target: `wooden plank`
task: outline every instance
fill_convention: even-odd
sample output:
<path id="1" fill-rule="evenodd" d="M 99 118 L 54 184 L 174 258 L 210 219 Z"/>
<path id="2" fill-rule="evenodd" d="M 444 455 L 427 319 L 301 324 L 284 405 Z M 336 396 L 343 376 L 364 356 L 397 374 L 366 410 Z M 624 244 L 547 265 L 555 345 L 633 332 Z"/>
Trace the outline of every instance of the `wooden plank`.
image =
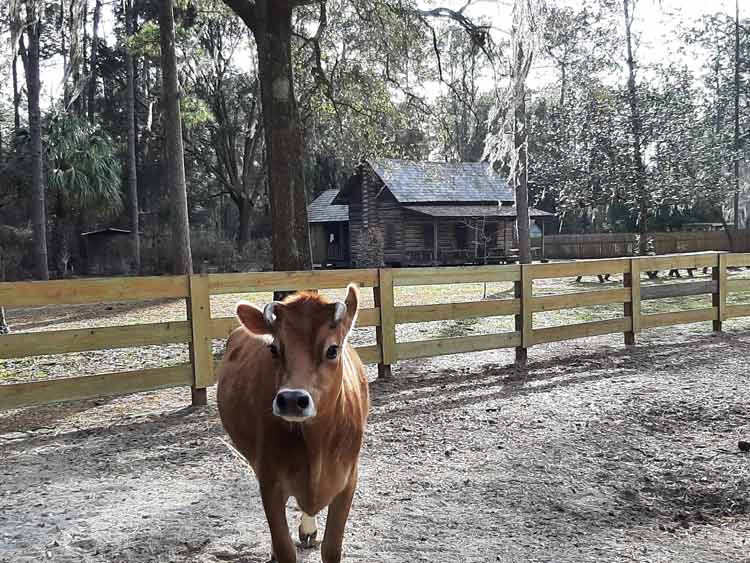
<path id="1" fill-rule="evenodd" d="M 639 333 L 641 329 L 642 308 L 641 305 L 642 296 L 641 277 L 641 266 L 638 260 L 631 259 L 631 309 L 632 313 L 631 322 L 632 327 L 631 331 L 635 335 Z"/>
<path id="2" fill-rule="evenodd" d="M 381 352 L 379 346 L 375 345 L 368 346 L 360 346 L 355 348 L 363 364 L 371 364 L 378 363 L 380 360 Z"/>
<path id="3" fill-rule="evenodd" d="M 176 298 L 185 298 L 188 294 L 187 276 L 155 276 L 149 277 L 107 278 L 23 282 L 0 282 L 0 301 L 6 309 L 59 304 L 81 304 Z"/>
<path id="4" fill-rule="evenodd" d="M 376 327 L 380 325 L 380 310 L 377 306 L 373 308 L 367 308 L 359 310 L 356 323 L 356 328 Z"/>
<path id="5" fill-rule="evenodd" d="M 641 288 L 640 297 L 642 301 L 666 298 L 680 297 L 702 295 L 715 293 L 718 288 L 718 281 L 695 281 L 697 282 L 675 283 L 661 285 L 645 286 Z"/>
<path id="6" fill-rule="evenodd" d="M 222 339 L 227 338 L 234 330 L 240 326 L 238 320 L 234 315 L 229 317 L 224 317 L 212 318 L 210 328 L 212 339 Z"/>
<path id="7" fill-rule="evenodd" d="M 717 308 L 717 318 L 713 322 L 713 331 L 722 331 L 722 322 L 725 317 L 725 310 L 727 299 L 728 288 L 727 281 L 727 254 L 719 254 L 718 266 L 712 268 L 712 278 L 715 282 L 717 286 L 712 294 L 712 306 Z"/>
<path id="8" fill-rule="evenodd" d="M 714 252 L 710 253 L 677 254 L 649 257 L 642 257 L 637 259 L 640 263 L 641 271 L 650 271 L 670 269 L 680 269 L 695 268 L 712 267 L 718 264 L 718 253 Z"/>
<path id="9" fill-rule="evenodd" d="M 227 274 L 215 274 L 209 275 L 209 289 L 211 294 L 246 293 L 265 291 L 344 288 L 353 281 L 363 287 L 372 287 L 377 284 L 378 276 L 377 269 L 347 269 L 345 270 L 323 270 L 296 272 L 262 272 Z"/>
<path id="10" fill-rule="evenodd" d="M 487 300 L 481 301 L 396 307 L 395 312 L 395 319 L 397 324 L 425 322 L 440 320 L 455 320 L 473 318 L 520 314 L 520 299 L 508 299 L 506 300 Z"/>
<path id="11" fill-rule="evenodd" d="M 531 308 L 533 312 L 550 311 L 573 308 L 617 303 L 618 304 L 629 302 L 631 299 L 631 292 L 630 288 L 617 289 L 586 292 L 578 292 L 570 294 L 534 297 L 531 302 Z"/>
<path id="12" fill-rule="evenodd" d="M 623 274 L 623 285 L 630 293 L 629 302 L 625 302 L 623 306 L 624 318 L 629 320 L 630 330 L 623 333 L 625 346 L 635 346 L 637 334 L 640 330 L 641 302 L 642 293 L 640 267 L 638 260 L 631 259 L 631 264 L 630 273 Z"/>
<path id="13" fill-rule="evenodd" d="M 587 337 L 626 332 L 632 330 L 632 321 L 628 318 L 606 320 L 552 327 L 534 330 L 532 336 L 534 345 L 538 344 L 568 340 Z"/>
<path id="14" fill-rule="evenodd" d="M 620 259 L 582 260 L 571 262 L 553 262 L 542 264 L 536 264 L 530 265 L 532 279 L 542 279 L 568 277 L 576 277 L 580 275 L 594 275 L 611 273 L 622 273 L 630 271 L 630 260 L 626 258 Z"/>
<path id="15" fill-rule="evenodd" d="M 47 380 L 5 385 L 0 385 L 0 410 L 4 410 L 42 404 L 132 393 L 191 384 L 193 380 L 191 365 L 186 363 L 170 367 L 104 374 L 100 375 Z"/>
<path id="16" fill-rule="evenodd" d="M 750 316 L 750 304 L 744 304 L 740 305 L 727 305 L 725 309 L 725 313 L 724 318 L 726 319 L 740 317 L 745 317 Z"/>
<path id="17" fill-rule="evenodd" d="M 519 332 L 459 337 L 407 342 L 397 344 L 397 356 L 399 360 L 430 357 L 487 350 L 515 347 L 521 345 L 521 336 Z"/>
<path id="18" fill-rule="evenodd" d="M 750 266 L 750 253 L 729 253 L 727 260 L 727 267 L 744 267 Z"/>
<path id="19" fill-rule="evenodd" d="M 0 359 L 25 357 L 50 354 L 71 353 L 106 349 L 190 342 L 191 338 L 189 324 L 184 321 L 97 328 L 8 334 L 0 337 Z"/>
<path id="20" fill-rule="evenodd" d="M 750 291 L 750 279 L 729 279 L 726 284 L 728 292 L 743 292 Z"/>
<path id="21" fill-rule="evenodd" d="M 394 281 L 393 276 L 394 270 L 390 269 L 380 269 L 379 275 L 378 287 L 374 290 L 375 300 L 375 304 L 380 308 L 380 326 L 376 328 L 376 339 L 382 353 L 382 360 L 381 364 L 389 366 L 396 362 L 397 358 L 396 351 L 396 334 L 395 330 L 396 324 L 395 317 L 394 294 Z"/>
<path id="22" fill-rule="evenodd" d="M 239 327 L 239 322 L 235 316 L 229 316 L 227 317 L 216 317 L 211 319 L 210 328 L 212 339 L 223 339 L 228 337 L 235 328 Z M 363 328 L 375 326 L 379 326 L 380 320 L 380 312 L 378 308 L 367 308 L 359 311 L 357 319 L 356 328 Z"/>
<path id="23" fill-rule="evenodd" d="M 522 267 L 522 275 L 520 283 L 514 289 L 519 295 L 521 302 L 521 312 L 516 318 L 516 330 L 521 332 L 522 338 L 520 347 L 524 349 L 530 348 L 533 343 L 532 339 L 533 329 L 533 312 L 532 308 L 533 296 L 533 278 L 531 274 L 531 265 L 525 264 Z M 519 352 L 517 349 L 517 361 L 520 355 L 525 356 L 526 352 Z"/>
<path id="24" fill-rule="evenodd" d="M 192 340 L 190 350 L 191 358 L 194 374 L 194 388 L 203 389 L 215 383 L 215 374 L 213 368 L 212 345 L 212 331 L 209 286 L 209 275 L 189 275 L 190 296 L 188 302 L 188 317 L 192 332 Z"/>
<path id="25" fill-rule="evenodd" d="M 475 283 L 516 281 L 520 280 L 520 267 L 516 265 L 509 265 L 505 266 L 470 266 L 452 267 L 402 268 L 393 271 L 394 286 L 437 285 L 460 283 Z"/>
<path id="26" fill-rule="evenodd" d="M 654 314 L 642 315 L 641 322 L 641 327 L 645 329 L 659 327 L 708 321 L 718 320 L 718 310 L 716 307 L 706 308 L 693 310 L 672 312 Z"/>

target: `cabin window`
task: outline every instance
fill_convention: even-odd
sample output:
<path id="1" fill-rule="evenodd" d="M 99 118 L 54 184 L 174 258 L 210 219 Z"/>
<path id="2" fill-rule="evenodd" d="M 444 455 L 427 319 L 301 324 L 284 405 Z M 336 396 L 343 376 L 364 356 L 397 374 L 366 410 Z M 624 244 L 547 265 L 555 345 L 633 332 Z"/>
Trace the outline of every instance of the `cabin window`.
<path id="1" fill-rule="evenodd" d="M 456 245 L 457 249 L 463 250 L 468 249 L 469 245 L 469 235 L 468 226 L 464 223 L 455 223 L 455 237 Z"/>
<path id="2" fill-rule="evenodd" d="M 386 249 L 392 250 L 397 248 L 396 238 L 396 225 L 392 223 L 387 223 L 385 226 L 385 241 L 384 241 Z"/>
<path id="3" fill-rule="evenodd" d="M 434 228 L 432 224 L 423 224 L 422 227 L 424 246 L 425 249 L 433 250 L 435 241 L 434 234 Z"/>

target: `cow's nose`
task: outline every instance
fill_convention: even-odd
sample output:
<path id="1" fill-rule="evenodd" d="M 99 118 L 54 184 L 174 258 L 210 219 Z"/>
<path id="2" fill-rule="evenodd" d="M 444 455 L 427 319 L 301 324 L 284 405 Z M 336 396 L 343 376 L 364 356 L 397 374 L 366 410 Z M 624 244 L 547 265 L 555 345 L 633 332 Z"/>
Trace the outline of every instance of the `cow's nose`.
<path id="1" fill-rule="evenodd" d="M 291 421 L 302 421 L 310 418 L 315 415 L 315 406 L 312 397 L 307 391 L 299 389 L 282 389 L 277 394 L 274 400 L 273 407 L 273 411 L 275 415 Z"/>

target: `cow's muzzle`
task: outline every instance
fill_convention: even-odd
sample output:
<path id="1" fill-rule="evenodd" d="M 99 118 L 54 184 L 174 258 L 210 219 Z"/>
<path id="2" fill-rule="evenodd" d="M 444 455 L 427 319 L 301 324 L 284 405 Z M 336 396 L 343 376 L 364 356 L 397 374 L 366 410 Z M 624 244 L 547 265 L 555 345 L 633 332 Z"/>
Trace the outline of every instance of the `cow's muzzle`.
<path id="1" fill-rule="evenodd" d="M 303 422 L 315 416 L 316 412 L 315 405 L 312 397 L 307 391 L 300 389 L 282 389 L 277 394 L 273 402 L 273 414 L 282 418 L 290 422 Z"/>

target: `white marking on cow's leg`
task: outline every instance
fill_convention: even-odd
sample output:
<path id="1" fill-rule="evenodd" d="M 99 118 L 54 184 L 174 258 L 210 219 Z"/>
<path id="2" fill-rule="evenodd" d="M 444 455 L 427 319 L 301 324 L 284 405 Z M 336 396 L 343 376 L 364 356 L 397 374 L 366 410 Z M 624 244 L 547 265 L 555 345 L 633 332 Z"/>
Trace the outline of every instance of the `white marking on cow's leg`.
<path id="1" fill-rule="evenodd" d="M 317 526 L 316 517 L 307 515 L 303 512 L 301 517 L 300 528 L 303 533 L 309 535 L 315 533 L 317 530 Z"/>
<path id="2" fill-rule="evenodd" d="M 302 513 L 299 528 L 299 535 L 300 543 L 303 548 L 313 548 L 318 544 L 316 540 L 317 534 L 317 522 L 315 516 L 311 516 L 303 512 Z"/>

